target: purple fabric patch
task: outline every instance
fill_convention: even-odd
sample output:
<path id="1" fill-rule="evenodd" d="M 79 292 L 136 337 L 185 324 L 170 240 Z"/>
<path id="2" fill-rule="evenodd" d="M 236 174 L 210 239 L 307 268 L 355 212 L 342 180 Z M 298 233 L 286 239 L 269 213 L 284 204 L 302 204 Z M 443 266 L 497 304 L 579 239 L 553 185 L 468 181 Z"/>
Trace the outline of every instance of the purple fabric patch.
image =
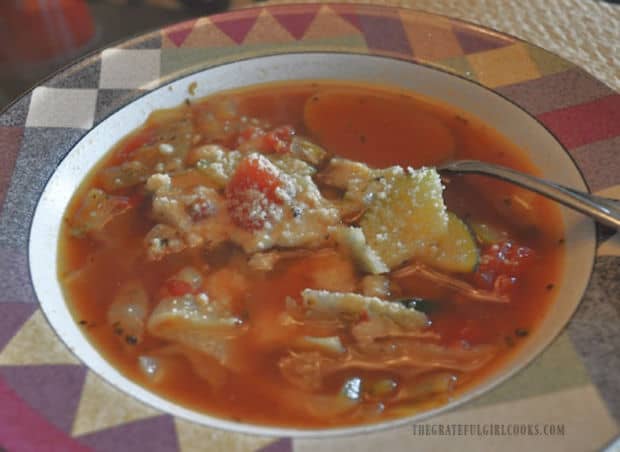
<path id="1" fill-rule="evenodd" d="M 592 101 L 611 94 L 611 90 L 603 84 L 595 80 L 583 70 L 577 68 L 550 75 L 537 79 L 498 88 L 497 91 L 525 109 L 531 114 L 536 115 L 547 112 Z"/>
<path id="2" fill-rule="evenodd" d="M 0 211 L 4 200 L 11 178 L 19 149 L 22 141 L 23 133 L 23 129 L 16 127 L 0 127 Z"/>
<path id="3" fill-rule="evenodd" d="M 101 60 L 97 58 L 88 58 L 72 66 L 64 72 L 58 74 L 46 81 L 44 85 L 49 87 L 62 88 L 93 89 L 97 89 L 99 85 L 101 66 Z"/>
<path id="4" fill-rule="evenodd" d="M 28 93 L 14 101 L 9 108 L 0 114 L 0 127 L 17 127 L 21 128 L 25 126 L 27 116 L 31 100 L 31 94 L 29 91 Z"/>
<path id="5" fill-rule="evenodd" d="M 31 365 L 27 366 L 0 366 L 0 375 L 15 393 L 52 424 L 64 432 L 70 432 L 71 430 L 81 393 L 87 370 L 85 367 L 77 365 Z"/>
<path id="6" fill-rule="evenodd" d="M 513 40 L 495 35 L 485 30 L 455 25 L 453 29 L 454 34 L 460 44 L 462 49 L 465 54 L 480 52 L 504 47 L 513 43 Z"/>
<path id="7" fill-rule="evenodd" d="M 53 127 L 27 127 L 24 132 L 21 148 L 16 161 L 10 185 L 6 194 L 0 217 L 0 247 L 12 248 L 25 254 L 28 246 L 28 236 L 32 215 L 42 192 L 50 176 L 64 156 L 69 152 L 77 141 L 84 135 L 85 131 L 80 129 Z M 9 267 L 11 263 L 5 263 L 0 268 L 0 274 L 3 274 L 3 269 Z M 2 289 L 3 277 L 0 281 L 0 294 L 4 294 Z M 25 268 L 20 268 L 18 272 L 23 272 Z"/>
<path id="8" fill-rule="evenodd" d="M 28 267 L 28 260 L 24 250 L 24 253 L 13 249 L 0 246 L 0 275 L 3 275 L 0 279 L 0 303 L 5 302 L 11 303 L 16 302 L 34 304 L 38 301 L 31 284 Z"/>
<path id="9" fill-rule="evenodd" d="M 20 127 L 0 127 L 0 155 L 2 159 L 2 165 L 0 165 L 0 211 L 9 185 L 19 150 L 24 133 L 24 129 Z"/>
<path id="10" fill-rule="evenodd" d="M 585 177 L 591 190 L 595 191 L 620 184 L 620 161 L 619 157 L 620 147 L 620 136 L 611 139 L 597 142 L 574 149 L 571 153 Z"/>
<path id="11" fill-rule="evenodd" d="M 283 438 L 272 443 L 258 450 L 257 452 L 292 452 L 293 448 L 292 439 L 290 438 Z"/>
<path id="12" fill-rule="evenodd" d="M 178 451 L 176 432 L 172 416 L 165 415 L 144 420 L 136 421 L 85 435 L 76 438 L 81 443 L 91 447 L 98 452 L 116 452 L 120 451 L 143 452 L 171 452 Z M 209 445 L 203 445 L 207 451 Z"/>
<path id="13" fill-rule="evenodd" d="M 23 325 L 30 317 L 37 308 L 37 304 L 15 303 L 0 303 L 0 351 L 4 348 L 14 335 L 20 330 Z"/>
<path id="14" fill-rule="evenodd" d="M 402 22 L 399 17 L 376 16 L 368 15 L 360 15 L 359 19 L 362 31 L 369 49 L 380 51 L 388 51 L 392 53 L 397 53 L 409 56 L 412 56 L 412 50 L 403 26 Z"/>

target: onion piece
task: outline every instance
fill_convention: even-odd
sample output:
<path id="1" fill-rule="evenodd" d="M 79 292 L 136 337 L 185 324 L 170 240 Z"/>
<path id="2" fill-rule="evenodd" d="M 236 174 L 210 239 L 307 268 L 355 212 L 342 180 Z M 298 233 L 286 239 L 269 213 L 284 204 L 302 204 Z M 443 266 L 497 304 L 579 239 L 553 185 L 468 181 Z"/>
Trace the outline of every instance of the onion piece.
<path id="1" fill-rule="evenodd" d="M 370 343 L 378 339 L 391 338 L 407 338 L 430 339 L 436 340 L 440 338 L 439 334 L 433 331 L 426 329 L 420 329 L 408 330 L 404 329 L 392 320 L 386 317 L 375 317 L 368 320 L 369 321 L 360 322 L 351 328 L 351 332 L 357 343 L 361 345 Z"/>
<path id="2" fill-rule="evenodd" d="M 114 332 L 119 336 L 123 337 L 126 342 L 132 345 L 141 341 L 144 334 L 145 321 L 148 308 L 148 296 L 145 289 L 139 281 L 135 280 L 131 280 L 121 286 L 117 292 L 107 312 L 107 322 L 114 328 Z"/>
<path id="3" fill-rule="evenodd" d="M 143 373 L 150 379 L 154 379 L 158 374 L 160 368 L 160 364 L 158 359 L 154 357 L 145 355 L 141 355 L 138 359 L 139 366 Z"/>
<path id="4" fill-rule="evenodd" d="M 320 337 L 308 336 L 304 336 L 295 341 L 295 346 L 306 349 L 312 349 L 336 355 L 344 353 L 346 350 L 338 336 Z"/>
<path id="5" fill-rule="evenodd" d="M 392 277 L 396 279 L 406 278 L 413 275 L 424 278 L 437 284 L 455 291 L 469 300 L 480 302 L 503 303 L 508 303 L 510 300 L 508 296 L 501 294 L 476 288 L 466 282 L 443 273 L 431 269 L 419 263 L 412 263 L 393 272 Z"/>
<path id="6" fill-rule="evenodd" d="M 335 373 L 348 370 L 387 371 L 405 372 L 409 377 L 440 369 L 464 372 L 472 371 L 480 368 L 489 362 L 496 354 L 496 347 L 483 345 L 468 349 L 450 348 L 435 344 L 431 344 L 420 341 L 406 340 L 384 342 L 377 342 L 361 347 L 349 349 L 344 357 L 329 357 L 315 351 L 311 352 L 291 353 L 279 361 L 279 368 L 284 378 L 295 387 L 308 391 L 312 391 L 320 389 L 325 378 Z"/>
<path id="7" fill-rule="evenodd" d="M 454 373 L 444 372 L 439 373 L 434 373 L 427 376 L 421 377 L 416 381 L 401 387 L 399 391 L 391 402 L 402 402 L 407 401 L 412 402 L 435 395 L 449 392 L 453 390 L 457 381 L 457 377 Z"/>

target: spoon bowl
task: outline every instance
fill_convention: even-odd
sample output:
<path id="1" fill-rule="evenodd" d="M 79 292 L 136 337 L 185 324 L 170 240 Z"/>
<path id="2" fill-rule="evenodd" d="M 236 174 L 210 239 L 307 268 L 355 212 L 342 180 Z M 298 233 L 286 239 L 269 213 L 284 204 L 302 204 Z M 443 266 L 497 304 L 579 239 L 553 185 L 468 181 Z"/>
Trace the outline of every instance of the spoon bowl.
<path id="1" fill-rule="evenodd" d="M 620 201 L 597 196 L 584 192 L 572 189 L 556 183 L 520 172 L 503 166 L 475 160 L 460 160 L 450 162 L 440 165 L 437 169 L 442 172 L 479 174 L 492 177 L 513 183 L 560 203 L 565 206 L 589 216 L 598 222 L 611 228 L 620 229 Z"/>

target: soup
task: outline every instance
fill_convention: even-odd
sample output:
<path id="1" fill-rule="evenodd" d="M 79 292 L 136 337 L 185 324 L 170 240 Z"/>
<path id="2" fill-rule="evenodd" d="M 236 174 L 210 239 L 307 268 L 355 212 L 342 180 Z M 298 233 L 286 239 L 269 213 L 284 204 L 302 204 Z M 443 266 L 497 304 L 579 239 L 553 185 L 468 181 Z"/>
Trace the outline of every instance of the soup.
<path id="1" fill-rule="evenodd" d="M 59 246 L 59 279 L 74 317 L 103 356 L 129 378 L 182 406 L 223 418 L 255 424 L 315 428 L 370 423 L 404 416 L 443 404 L 484 379 L 489 372 L 506 362 L 537 326 L 552 301 L 563 258 L 563 231 L 558 209 L 553 204 L 519 188 L 478 176 L 443 176 L 434 168 L 445 160 L 470 158 L 485 160 L 536 173 L 524 153 L 474 117 L 411 93 L 382 87 L 331 81 L 309 81 L 267 84 L 221 93 L 152 114 L 144 125 L 117 144 L 89 174 L 74 195 L 65 214 Z"/>

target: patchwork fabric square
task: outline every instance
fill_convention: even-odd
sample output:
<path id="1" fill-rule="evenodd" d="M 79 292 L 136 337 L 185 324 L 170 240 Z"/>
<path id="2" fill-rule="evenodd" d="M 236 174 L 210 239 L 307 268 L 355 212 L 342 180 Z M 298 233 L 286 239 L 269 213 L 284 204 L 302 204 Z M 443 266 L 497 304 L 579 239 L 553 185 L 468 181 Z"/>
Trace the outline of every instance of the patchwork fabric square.
<path id="1" fill-rule="evenodd" d="M 26 127 L 59 127 L 85 129 L 91 128 L 94 120 L 97 94 L 97 89 L 77 89 L 38 87 L 32 93 L 30 105 L 26 121 Z"/>
<path id="2" fill-rule="evenodd" d="M 152 49 L 123 49 L 111 48 L 103 51 L 101 55 L 102 63 L 99 88 L 114 89 L 147 89 L 160 78 L 160 50 Z"/>

